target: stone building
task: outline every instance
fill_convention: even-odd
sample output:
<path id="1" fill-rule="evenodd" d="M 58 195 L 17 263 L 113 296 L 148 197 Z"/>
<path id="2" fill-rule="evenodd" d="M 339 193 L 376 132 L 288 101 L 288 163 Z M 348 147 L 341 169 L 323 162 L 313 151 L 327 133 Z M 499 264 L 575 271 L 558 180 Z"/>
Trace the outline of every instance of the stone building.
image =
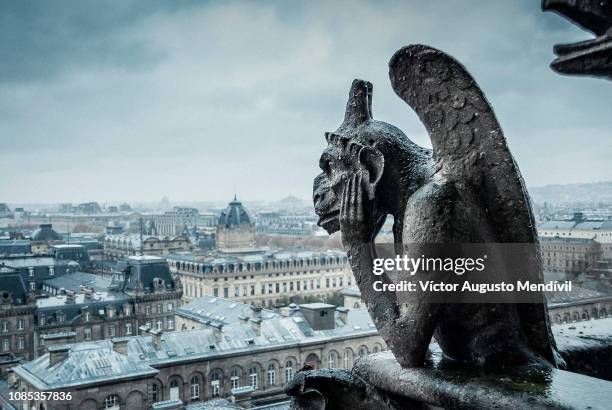
<path id="1" fill-rule="evenodd" d="M 175 252 L 183 252 L 192 250 L 192 246 L 188 238 L 181 236 L 173 236 L 173 237 L 153 235 L 142 235 L 136 234 L 124 233 L 122 234 L 106 234 L 104 238 L 104 254 L 107 259 L 116 260 L 127 257 L 141 254 L 157 256 L 166 255 Z"/>
<path id="2" fill-rule="evenodd" d="M 541 237 L 540 239 L 543 267 L 546 272 L 558 272 L 570 274 L 570 278 L 586 271 L 595 266 L 596 262 L 602 260 L 602 244 L 592 239 L 569 237 Z"/>
<path id="3" fill-rule="evenodd" d="M 22 275 L 13 269 L 9 272 L 2 272 L 0 279 L 0 292 L 13 302 L 3 304 L 0 321 L 0 336 L 2 352 L 31 359 L 44 352 L 48 344 L 58 343 L 58 338 L 65 342 L 73 342 L 105 339 L 120 336 L 137 334 L 139 326 L 162 330 L 173 330 L 175 326 L 174 310 L 181 305 L 182 292 L 170 274 L 166 261 L 161 258 L 146 256 L 129 258 L 118 265 L 112 278 L 106 278 L 76 270 L 49 275 L 49 270 L 42 272 L 35 271 L 33 286 L 28 286 Z M 20 286 L 27 290 L 26 297 Z M 2 336 L 5 328 L 6 337 Z"/>
<path id="4" fill-rule="evenodd" d="M 576 211 L 572 219 L 564 220 L 555 220 L 545 221 L 537 226 L 539 237 L 552 237 L 593 239 L 601 243 L 612 243 L 612 219 L 589 219 L 585 218 L 583 213 Z"/>
<path id="5" fill-rule="evenodd" d="M 59 244 L 63 243 L 62 237 L 52 228 L 52 224 L 48 224 L 40 224 L 38 229 L 32 232 L 30 239 L 31 239 L 31 249 L 34 254 L 42 254 L 47 253 L 49 245 Z"/>
<path id="6" fill-rule="evenodd" d="M 183 287 L 183 297 L 187 301 L 207 295 L 231 299 L 247 303 L 257 303 L 272 306 L 282 301 L 298 296 L 315 296 L 320 298 L 328 296 L 354 284 L 353 276 L 345 253 L 341 251 L 316 252 L 312 251 L 283 251 L 271 252 L 261 251 L 244 254 L 218 254 L 199 256 L 192 254 L 173 254 L 166 256 L 172 273 L 179 278 Z"/>
<path id="7" fill-rule="evenodd" d="M 166 211 L 165 213 L 151 216 L 151 219 L 157 228 L 159 235 L 172 236 L 181 235 L 186 228 L 191 229 L 198 227 L 214 227 L 217 219 L 215 215 L 211 214 L 200 214 L 197 208 L 174 207 L 172 211 Z"/>
<path id="8" fill-rule="evenodd" d="M 235 197 L 221 213 L 218 220 L 216 230 L 216 246 L 219 251 L 225 253 L 240 253 L 255 251 L 255 238 L 256 232 L 255 225 L 249 214 L 240 201 Z"/>
<path id="9" fill-rule="evenodd" d="M 69 345 L 48 346 L 48 353 L 33 361 L 14 367 L 14 384 L 17 391 L 30 392 L 44 391 L 71 392 L 71 402 L 32 401 L 26 404 L 40 410 L 71 409 L 87 410 L 106 409 L 137 409 L 163 408 L 162 404 L 153 404 L 171 400 L 175 403 L 194 404 L 210 399 L 248 394 L 248 402 L 254 405 L 286 400 L 282 387 L 305 363 L 317 368 L 351 368 L 357 357 L 386 349 L 366 310 L 360 309 L 334 312 L 334 306 L 318 304 L 302 307 L 311 311 L 309 315 L 261 319 L 256 310 L 241 323 L 190 331 L 161 333 L 154 330 L 145 335 Z"/>
<path id="10" fill-rule="evenodd" d="M 7 268 L 0 268 L 1 272 L 0 301 L 0 376 L 4 377 L 8 368 L 12 366 L 22 359 L 31 360 L 33 356 L 30 348 L 33 344 L 33 332 L 36 307 L 35 303 L 34 292 L 29 290 L 23 280 L 22 276 Z"/>

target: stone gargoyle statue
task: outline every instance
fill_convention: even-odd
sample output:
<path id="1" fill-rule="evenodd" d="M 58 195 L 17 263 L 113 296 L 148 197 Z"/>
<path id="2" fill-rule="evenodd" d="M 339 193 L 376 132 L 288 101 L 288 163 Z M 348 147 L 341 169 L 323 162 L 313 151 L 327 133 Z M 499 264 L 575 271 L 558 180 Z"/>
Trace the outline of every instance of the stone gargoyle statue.
<path id="1" fill-rule="evenodd" d="M 596 38 L 571 44 L 562 44 L 554 46 L 554 51 L 558 57 L 551 63 L 551 67 L 558 73 L 569 75 L 579 75 L 592 76 L 612 79 L 612 1 L 604 0 L 542 0 L 542 7 L 543 11 L 553 11 L 568 19 L 584 29 L 595 34 Z"/>
<path id="2" fill-rule="evenodd" d="M 423 294 L 408 292 L 376 292 L 372 283 L 380 278 L 372 275 L 376 250 L 373 243 L 387 216 L 392 214 L 394 242 L 409 247 L 425 243 L 533 243 L 531 256 L 526 262 L 531 282 L 543 282 L 535 223 L 522 179 L 494 113 L 484 94 L 463 66 L 447 54 L 424 45 L 411 45 L 398 50 L 389 62 L 390 79 L 394 92 L 416 112 L 430 134 L 433 150 L 417 146 L 397 127 L 372 118 L 372 83 L 356 79 L 352 84 L 343 122 L 335 132 L 326 134 L 327 144 L 318 162 L 323 172 L 315 178 L 313 198 L 320 225 L 330 234 L 339 230 L 357 283 L 376 327 L 402 367 L 418 367 L 424 364 L 430 342 L 434 336 L 447 359 L 484 368 L 535 363 L 555 367 L 560 361 L 550 329 L 544 295 L 540 295 L 540 303 L 485 304 L 433 303 Z M 382 279 L 393 282 L 385 273 Z"/>

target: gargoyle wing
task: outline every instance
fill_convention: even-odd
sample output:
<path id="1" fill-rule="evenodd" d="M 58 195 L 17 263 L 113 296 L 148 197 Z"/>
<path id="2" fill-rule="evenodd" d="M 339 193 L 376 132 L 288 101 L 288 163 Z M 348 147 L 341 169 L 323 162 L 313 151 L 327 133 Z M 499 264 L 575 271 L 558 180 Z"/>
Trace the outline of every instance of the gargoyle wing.
<path id="1" fill-rule="evenodd" d="M 480 196 L 480 202 L 486 209 L 498 243 L 533 243 L 533 255 L 529 256 L 528 280 L 539 284 L 543 281 L 538 242 L 533 215 L 522 177 L 507 146 L 504 136 L 492 109 L 484 94 L 464 67 L 450 56 L 438 50 L 422 45 L 411 45 L 398 50 L 389 62 L 391 83 L 396 94 L 411 106 L 425 126 L 431 138 L 436 169 L 447 180 L 470 185 Z M 555 346 L 548 322 L 546 302 L 542 293 L 542 303 L 517 304 L 523 331 L 532 348 L 550 361 L 555 364 Z"/>

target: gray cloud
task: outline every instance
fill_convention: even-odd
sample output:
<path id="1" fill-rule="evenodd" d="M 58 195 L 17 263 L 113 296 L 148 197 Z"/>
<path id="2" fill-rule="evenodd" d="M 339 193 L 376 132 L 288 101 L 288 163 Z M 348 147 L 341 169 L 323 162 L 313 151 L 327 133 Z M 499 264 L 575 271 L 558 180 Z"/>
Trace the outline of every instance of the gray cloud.
<path id="1" fill-rule="evenodd" d="M 491 100 L 528 184 L 583 182 L 611 179 L 609 139 L 612 121 L 609 111 L 610 84 L 599 80 L 560 77 L 549 70 L 553 44 L 589 37 L 557 16 L 541 13 L 537 2 L 480 1 L 469 2 L 182 2 L 3 2 L 0 7 L 0 139 L 1 201 L 24 202 L 155 200 L 165 194 L 176 200 L 212 200 L 229 198 L 236 189 L 243 199 L 275 199 L 290 193 L 307 198 L 323 141 L 323 131 L 334 129 L 341 120 L 348 88 L 353 78 L 366 78 L 374 83 L 374 117 L 396 124 L 419 144 L 429 145 L 428 137 L 414 114 L 390 90 L 386 62 L 397 48 L 410 43 L 425 43 L 452 53 L 471 71 Z"/>

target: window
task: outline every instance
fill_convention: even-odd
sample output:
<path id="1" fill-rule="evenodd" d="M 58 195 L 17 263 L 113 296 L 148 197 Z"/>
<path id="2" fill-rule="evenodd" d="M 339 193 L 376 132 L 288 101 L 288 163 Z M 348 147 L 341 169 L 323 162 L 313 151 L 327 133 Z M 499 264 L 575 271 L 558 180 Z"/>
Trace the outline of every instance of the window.
<path id="1" fill-rule="evenodd" d="M 116 330 L 115 325 L 110 325 L 108 328 L 108 333 L 110 338 L 115 337 L 116 333 Z"/>
<path id="2" fill-rule="evenodd" d="M 145 313 L 146 315 L 150 315 L 151 313 L 151 306 L 149 305 L 148 304 L 145 308 Z"/>
<path id="3" fill-rule="evenodd" d="M 3 321 L 5 322 L 2 322 L 2 332 L 8 332 L 9 330 L 9 323 L 7 321 Z"/>
<path id="4" fill-rule="evenodd" d="M 219 372 L 215 371 L 214 371 L 211 376 L 211 383 L 212 397 L 219 397 L 220 395 L 220 376 Z"/>
<path id="5" fill-rule="evenodd" d="M 89 312 L 85 312 L 84 320 L 87 322 L 91 321 L 90 320 L 90 314 Z"/>
<path id="6" fill-rule="evenodd" d="M 114 395 L 110 395 L 105 398 L 104 403 L 104 409 L 119 409 L 119 400 L 118 396 Z"/>
<path id="7" fill-rule="evenodd" d="M 228 298 L 229 296 L 229 289 L 228 287 L 224 287 L 223 290 L 224 298 Z"/>
<path id="8" fill-rule="evenodd" d="M 358 354 L 360 358 L 366 356 L 367 354 L 367 348 L 365 347 L 361 347 L 358 352 Z"/>
<path id="9" fill-rule="evenodd" d="M 129 322 L 125 324 L 125 331 L 126 335 L 132 335 L 132 323 L 129 323 Z"/>
<path id="10" fill-rule="evenodd" d="M 218 288 L 214 288 L 213 291 L 213 295 L 214 297 L 218 297 L 219 295 L 219 290 Z"/>
<path id="11" fill-rule="evenodd" d="M 84 331 L 84 338 L 87 342 L 88 341 L 92 339 L 92 332 L 91 328 L 85 328 Z"/>
<path id="12" fill-rule="evenodd" d="M 286 383 L 290 381 L 293 377 L 293 362 L 290 360 L 286 362 L 285 369 L 285 381 Z"/>
<path id="13" fill-rule="evenodd" d="M 335 352 L 330 352 L 328 356 L 328 367 L 333 369 L 334 368 L 335 368 L 336 363 Z"/>
<path id="14" fill-rule="evenodd" d="M 163 308 L 162 304 L 157 304 L 156 308 L 157 312 L 157 314 L 161 314 L 163 310 Z"/>
<path id="15" fill-rule="evenodd" d="M 167 306 L 167 310 L 168 312 L 172 312 L 174 310 L 174 306 L 173 303 L 168 303 Z"/>
<path id="16" fill-rule="evenodd" d="M 175 323 L 173 318 L 167 318 L 167 329 L 170 330 L 174 330 L 175 326 Z"/>
<path id="17" fill-rule="evenodd" d="M 257 367 L 252 367 L 250 370 L 250 376 L 249 374 L 250 384 L 252 388 L 256 390 L 257 389 L 258 381 Z"/>
<path id="18" fill-rule="evenodd" d="M 20 337 L 18 338 L 17 339 L 17 350 L 23 350 L 25 347 L 25 342 L 24 337 Z"/>
<path id="19" fill-rule="evenodd" d="M 178 383 L 176 379 L 175 379 L 170 382 L 170 400 L 178 400 L 179 398 L 179 387 Z"/>
<path id="20" fill-rule="evenodd" d="M 233 369 L 230 374 L 230 379 L 231 387 L 232 389 L 236 389 L 240 387 L 238 372 L 238 370 L 237 369 Z"/>
<path id="21" fill-rule="evenodd" d="M 191 399 L 199 399 L 200 395 L 200 384 L 199 379 L 196 375 L 191 378 Z"/>
<path id="22" fill-rule="evenodd" d="M 270 386 L 274 386 L 276 383 L 276 370 L 274 364 L 271 363 L 268 367 L 267 376 L 267 384 Z"/>
<path id="23" fill-rule="evenodd" d="M 57 319 L 58 323 L 64 323 L 65 320 L 65 316 L 63 312 L 59 312 L 57 315 Z"/>
<path id="24" fill-rule="evenodd" d="M 343 365 L 344 369 L 350 369 L 351 363 L 351 355 L 349 350 L 345 350 L 343 356 Z"/>
<path id="25" fill-rule="evenodd" d="M 157 383 L 154 383 L 153 382 L 151 391 L 152 395 L 152 402 L 155 403 L 159 401 L 160 401 L 161 398 L 159 394 L 159 390 L 160 390 Z"/>
<path id="26" fill-rule="evenodd" d="M 45 325 L 46 323 L 46 316 L 41 314 L 39 317 L 39 324 L 41 325 Z"/>
<path id="27" fill-rule="evenodd" d="M 156 329 L 158 330 L 162 330 L 163 328 L 163 321 L 162 319 L 158 319 L 156 322 Z"/>

